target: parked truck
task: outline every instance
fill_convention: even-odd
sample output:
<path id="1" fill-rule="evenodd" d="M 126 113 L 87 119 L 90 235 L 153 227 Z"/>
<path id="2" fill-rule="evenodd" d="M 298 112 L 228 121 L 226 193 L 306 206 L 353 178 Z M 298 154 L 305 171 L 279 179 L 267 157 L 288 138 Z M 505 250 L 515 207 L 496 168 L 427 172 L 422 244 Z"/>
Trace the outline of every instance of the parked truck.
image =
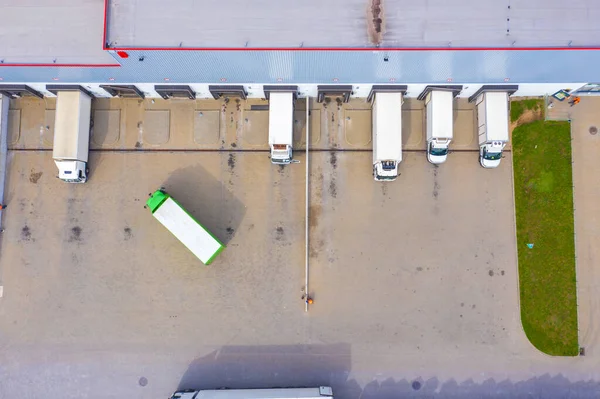
<path id="1" fill-rule="evenodd" d="M 294 114 L 294 92 L 271 92 L 269 98 L 269 143 L 271 154 L 271 162 L 274 164 L 288 164 L 292 163 L 293 153 L 293 136 Z"/>
<path id="2" fill-rule="evenodd" d="M 508 108 L 508 92 L 499 92 L 489 91 L 483 92 L 476 99 L 478 126 L 480 164 L 485 168 L 495 168 L 500 164 L 502 156 L 502 152 L 509 139 Z"/>
<path id="3" fill-rule="evenodd" d="M 285 388 L 263 389 L 236 389 L 202 390 L 196 391 L 192 390 L 175 392 L 169 399 L 316 399 L 333 398 L 332 387 L 322 386 L 317 388 Z"/>
<path id="4" fill-rule="evenodd" d="M 427 94 L 425 101 L 426 106 L 427 142 L 427 158 L 430 163 L 435 164 L 440 164 L 446 161 L 449 149 L 453 136 L 453 101 L 454 95 L 453 91 L 433 90 Z"/>
<path id="5" fill-rule="evenodd" d="M 160 189 L 150 195 L 146 205 L 150 210 L 153 216 L 165 227 L 197 257 L 205 264 L 209 265 L 225 247 L 220 241 L 197 221 L 176 201 L 167 193 L 164 190 Z"/>
<path id="6" fill-rule="evenodd" d="M 57 95 L 53 149 L 53 158 L 59 172 L 57 177 L 68 183 L 86 183 L 88 176 L 88 159 L 91 122 L 91 97 L 80 91 L 59 91 Z"/>
<path id="7" fill-rule="evenodd" d="M 372 114 L 373 156 L 373 173 L 375 181 L 392 181 L 397 178 L 399 165 L 402 160 L 402 116 L 401 109 L 403 101 L 403 94 L 400 92 L 378 92 L 374 94 Z"/>

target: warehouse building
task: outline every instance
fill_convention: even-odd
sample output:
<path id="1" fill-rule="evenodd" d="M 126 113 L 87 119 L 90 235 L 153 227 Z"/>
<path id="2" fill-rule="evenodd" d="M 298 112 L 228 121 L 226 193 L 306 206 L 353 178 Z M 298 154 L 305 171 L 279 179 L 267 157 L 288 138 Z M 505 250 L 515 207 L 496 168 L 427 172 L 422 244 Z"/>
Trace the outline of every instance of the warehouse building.
<path id="1" fill-rule="evenodd" d="M 311 0 L 293 4 L 263 0 L 218 2 L 106 0 L 73 1 L 67 0 L 31 0 L 26 2 L 3 2 L 0 32 L 0 89 L 6 95 L 56 96 L 46 85 L 80 85 L 97 97 L 121 96 L 210 98 L 225 93 L 237 93 L 248 98 L 265 98 L 263 85 L 296 85 L 299 97 L 317 97 L 331 89 L 353 97 L 367 97 L 373 85 L 407 85 L 405 97 L 418 97 L 427 85 L 462 85 L 461 97 L 470 97 L 485 85 L 505 85 L 518 86 L 515 96 L 549 95 L 561 89 L 571 89 L 583 94 L 599 91 L 597 66 L 600 62 L 597 18 L 600 14 L 600 4 L 591 0 L 564 1 L 560 0 L 466 0 L 417 2 L 406 0 L 335 0 L 326 2 Z"/>

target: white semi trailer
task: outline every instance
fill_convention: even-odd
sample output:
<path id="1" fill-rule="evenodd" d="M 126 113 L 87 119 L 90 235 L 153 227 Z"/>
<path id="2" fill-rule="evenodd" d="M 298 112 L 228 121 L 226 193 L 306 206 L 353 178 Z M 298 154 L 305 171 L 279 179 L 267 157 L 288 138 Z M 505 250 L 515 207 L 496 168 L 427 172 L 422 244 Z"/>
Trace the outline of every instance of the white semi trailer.
<path id="1" fill-rule="evenodd" d="M 453 137 L 453 104 L 454 92 L 446 90 L 431 90 L 427 95 L 425 101 L 426 108 L 427 150 L 427 158 L 430 163 L 435 164 L 440 164 L 446 161 L 448 155 L 449 147 Z"/>
<path id="2" fill-rule="evenodd" d="M 91 97 L 80 91 L 59 91 L 57 95 L 53 149 L 53 158 L 59 172 L 57 177 L 68 183 L 86 183 L 88 176 L 88 160 L 91 119 Z"/>
<path id="3" fill-rule="evenodd" d="M 288 164 L 292 163 L 293 153 L 293 137 L 294 115 L 294 98 L 295 92 L 271 92 L 269 98 L 269 143 L 271 154 L 271 162 L 274 164 Z"/>
<path id="4" fill-rule="evenodd" d="M 402 160 L 402 116 L 403 92 L 374 92 L 372 115 L 373 153 L 373 173 L 375 181 L 392 181 L 397 178 L 399 165 Z"/>
<path id="5" fill-rule="evenodd" d="M 509 93 L 500 91 L 488 91 L 480 93 L 476 100 L 478 124 L 478 128 L 480 164 L 485 168 L 494 168 L 500 165 L 502 156 L 502 152 L 509 140 L 508 105 L 508 101 Z"/>
<path id="6" fill-rule="evenodd" d="M 333 398 L 332 387 L 322 386 L 317 388 L 287 388 L 265 389 L 230 389 L 187 391 L 179 391 L 174 393 L 169 399 L 316 399 Z"/>

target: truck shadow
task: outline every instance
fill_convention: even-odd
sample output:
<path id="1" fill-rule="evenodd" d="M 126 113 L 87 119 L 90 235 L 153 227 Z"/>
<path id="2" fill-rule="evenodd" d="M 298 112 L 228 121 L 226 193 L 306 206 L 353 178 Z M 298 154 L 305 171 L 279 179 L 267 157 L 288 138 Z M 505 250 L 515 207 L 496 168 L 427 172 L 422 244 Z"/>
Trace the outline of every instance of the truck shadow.
<path id="1" fill-rule="evenodd" d="M 242 202 L 218 180 L 200 165 L 196 165 L 179 169 L 172 172 L 162 186 L 165 190 L 201 224 L 226 245 L 231 241 L 243 219 L 246 211 Z"/>
<path id="2" fill-rule="evenodd" d="M 289 387 L 311 387 L 341 385 L 346 381 L 350 370 L 351 358 L 349 344 L 334 344 L 330 345 L 239 346 L 225 346 L 193 361 L 179 383 L 178 390 L 223 389 L 221 388 L 235 389 Z"/>
<path id="3" fill-rule="evenodd" d="M 481 382 L 475 382 L 471 379 L 459 382 L 454 379 L 441 381 L 437 378 L 394 379 L 376 380 L 376 370 L 367 376 L 363 371 L 360 376 L 361 380 L 370 382 L 362 386 L 353 378 L 349 379 L 351 368 L 351 344 L 324 345 L 254 346 L 229 346 L 223 347 L 193 361 L 180 381 L 177 390 L 230 389 L 274 388 L 284 387 L 289 388 L 332 386 L 335 399 L 359 399 L 420 398 L 465 398 L 469 399 L 490 398 L 589 398 L 596 397 L 600 389 L 600 383 L 592 380 L 571 381 L 560 374 L 553 376 L 546 374 L 521 381 L 487 379 Z"/>

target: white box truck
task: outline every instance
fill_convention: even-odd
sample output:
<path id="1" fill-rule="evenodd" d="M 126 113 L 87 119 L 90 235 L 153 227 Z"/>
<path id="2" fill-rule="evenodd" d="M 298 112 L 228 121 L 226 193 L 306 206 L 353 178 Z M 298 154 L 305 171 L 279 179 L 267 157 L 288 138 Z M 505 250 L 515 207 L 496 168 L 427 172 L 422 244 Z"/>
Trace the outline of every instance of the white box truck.
<path id="1" fill-rule="evenodd" d="M 57 95 L 53 149 L 53 158 L 59 172 L 58 178 L 68 183 L 86 183 L 88 176 L 88 160 L 91 117 L 91 97 L 80 91 L 58 91 Z"/>
<path id="2" fill-rule="evenodd" d="M 373 173 L 375 181 L 392 181 L 397 178 L 399 165 L 402 160 L 402 116 L 403 92 L 376 92 L 373 99 L 372 118 L 373 150 Z"/>
<path id="3" fill-rule="evenodd" d="M 316 388 L 285 388 L 263 389 L 229 389 L 189 391 L 179 391 L 174 393 L 169 399 L 316 399 L 333 398 L 332 388 L 327 386 L 323 386 Z"/>
<path id="4" fill-rule="evenodd" d="M 271 92 L 269 96 L 269 143 L 271 154 L 271 162 L 274 164 L 292 164 L 293 148 L 294 104 L 294 92 Z"/>
<path id="5" fill-rule="evenodd" d="M 167 193 L 160 189 L 150 195 L 145 206 L 150 209 L 153 216 L 165 227 L 198 258 L 205 264 L 209 265 L 225 247 L 221 242 L 197 221 Z"/>
<path id="6" fill-rule="evenodd" d="M 485 168 L 494 168 L 499 165 L 502 157 L 502 151 L 508 142 L 509 138 L 508 107 L 508 92 L 483 91 L 476 99 L 478 126 L 478 132 L 480 151 L 480 164 Z"/>
<path id="7" fill-rule="evenodd" d="M 453 136 L 453 102 L 454 94 L 452 91 L 432 90 L 427 95 L 425 101 L 426 108 L 427 152 L 427 158 L 430 163 L 435 164 L 440 164 L 446 161 L 449 149 Z"/>

